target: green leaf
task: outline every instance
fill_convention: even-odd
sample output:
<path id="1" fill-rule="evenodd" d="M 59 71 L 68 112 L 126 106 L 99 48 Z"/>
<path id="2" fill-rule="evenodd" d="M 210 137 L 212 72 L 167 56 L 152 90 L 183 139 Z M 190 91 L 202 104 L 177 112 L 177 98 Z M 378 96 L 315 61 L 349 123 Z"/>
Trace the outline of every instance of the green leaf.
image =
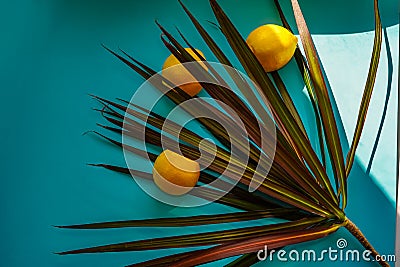
<path id="1" fill-rule="evenodd" d="M 222 167 L 218 167 L 218 172 L 222 173 L 222 172 L 225 168 L 224 166 L 226 165 L 219 165 Z M 190 159 L 193 155 L 189 152 L 184 155 L 188 156 Z M 116 106 L 117 108 L 121 110 L 125 110 L 125 108 L 121 106 Z M 108 101 L 105 102 L 109 104 L 115 106 L 112 102 Z M 183 50 L 182 53 L 188 53 L 182 48 L 184 47 L 179 47 Z M 163 32 L 169 36 L 171 35 L 164 30 L 165 31 Z M 171 52 L 177 51 L 171 49 Z M 193 60 L 193 58 L 189 58 L 191 59 L 186 59 L 189 60 Z M 172 39 L 175 43 L 177 41 L 173 39 Z M 181 56 L 177 54 L 176 54 L 177 57 Z M 271 170 L 271 173 L 273 173 L 273 170 Z M 216 170 L 215 167 L 214 165 L 214 170 Z M 213 107 L 209 107 L 207 108 L 211 108 Z M 285 175 L 282 177 L 286 177 Z M 186 151 L 188 151 L 187 148 Z M 160 123 L 159 125 L 161 125 Z M 213 125 L 212 127 L 214 127 Z M 306 195 L 308 195 L 307 193 Z M 315 212 L 315 209 L 314 210 Z"/>
<path id="2" fill-rule="evenodd" d="M 240 187 L 236 186 L 230 190 L 229 193 L 220 198 L 218 198 L 221 194 L 214 189 L 209 187 L 207 188 L 198 188 L 201 190 L 195 191 L 190 191 L 188 194 L 208 200 L 213 200 L 217 199 L 216 202 L 225 205 L 243 210 L 250 211 L 265 209 L 278 209 L 282 207 L 261 196 L 254 195 Z M 91 166 L 100 167 L 113 171 L 138 177 L 143 179 L 152 180 L 152 174 L 147 172 L 140 171 L 126 168 L 107 164 L 87 164 Z M 287 214 L 283 213 L 281 214 L 280 218 L 288 220 L 297 220 L 305 216 L 303 214 L 292 209 L 292 212 Z M 207 184 L 216 178 L 205 172 L 201 171 L 199 181 L 202 183 Z M 150 154 L 150 158 L 153 163 L 157 156 L 154 154 Z M 219 184 L 223 184 L 221 180 Z"/>
<path id="3" fill-rule="evenodd" d="M 265 249 L 266 244 L 270 250 L 280 247 L 318 239 L 323 237 L 337 230 L 339 226 L 328 226 L 326 225 L 305 230 L 297 230 L 292 232 L 253 237 L 246 240 L 242 240 L 235 242 L 231 242 L 192 253 L 191 256 L 177 261 L 174 265 L 176 267 L 191 266 L 195 266 L 209 262 L 242 254 L 256 252 Z"/>
<path id="4" fill-rule="evenodd" d="M 242 240 L 250 237 L 259 236 L 280 235 L 285 233 L 288 231 L 300 231 L 324 220 L 323 218 L 309 218 L 291 222 L 267 225 L 239 228 L 234 229 L 184 235 L 133 241 L 87 248 L 80 249 L 56 253 L 62 255 L 88 253 L 115 252 L 135 251 L 152 250 L 172 248 L 177 248 L 209 245 Z"/>
<path id="5" fill-rule="evenodd" d="M 283 101 L 288 108 L 294 119 L 299 126 L 304 135 L 308 137 L 302 121 L 294 104 L 292 99 L 289 94 L 285 85 L 282 79 L 277 71 L 274 71 L 270 73 L 276 85 L 283 100 Z"/>
<path id="6" fill-rule="evenodd" d="M 201 25 L 198 21 L 186 7 L 182 2 L 181 0 L 178 0 L 181 5 L 188 16 L 208 46 L 220 62 L 225 65 L 232 67 L 232 65 L 229 60 L 223 52 L 218 46 L 212 38 L 207 32 Z"/>
<path id="7" fill-rule="evenodd" d="M 276 89 L 269 79 L 261 65 L 256 58 L 229 19 L 215 0 L 211 0 L 211 5 L 223 32 L 230 44 L 232 48 L 238 57 L 246 71 L 252 79 L 258 83 L 272 106 L 275 117 L 278 121 L 278 123 L 286 133 L 285 137 L 290 136 L 289 140 L 296 145 L 299 150 L 320 183 L 328 190 L 331 199 L 329 203 L 335 214 L 340 218 L 344 217 L 343 213 L 337 210 L 335 206 L 336 197 L 332 187 L 325 171 L 307 138 L 304 135 L 280 97 Z"/>
<path id="8" fill-rule="evenodd" d="M 291 0 L 293 10 L 300 36 L 306 55 L 310 71 L 311 79 L 314 86 L 318 105 L 321 112 L 321 117 L 327 144 L 328 150 L 330 157 L 334 174 L 340 185 L 339 189 L 342 196 L 342 210 L 346 206 L 347 200 L 347 187 L 344 164 L 343 154 L 338 132 L 337 126 L 325 81 L 315 47 L 297 0 Z"/>
<path id="9" fill-rule="evenodd" d="M 382 40 L 382 26 L 380 17 L 378 4 L 378 0 L 374 0 L 375 33 L 373 49 L 370 64 L 368 75 L 359 109 L 358 115 L 357 122 L 350 149 L 347 155 L 346 162 L 346 177 L 348 177 L 353 164 L 356 150 L 361 136 L 367 113 L 376 78 L 377 71 L 379 63 Z"/>
<path id="10" fill-rule="evenodd" d="M 301 193 L 297 192 L 295 188 L 289 188 L 280 184 L 277 182 L 267 177 L 268 184 L 262 184 L 261 188 L 259 188 L 259 191 L 265 193 L 289 204 L 300 208 L 306 211 L 324 216 L 328 216 L 329 214 L 325 209 L 317 204 L 310 201 L 307 194 L 302 195 Z M 225 169 L 227 162 L 220 161 L 216 158 L 209 167 L 210 169 L 219 173 L 225 172 L 225 175 L 231 178 L 235 181 L 240 178 L 239 182 L 248 185 L 251 178 L 254 175 L 248 171 L 245 172 L 243 177 L 241 179 L 241 171 L 239 170 L 233 165 L 229 169 Z M 199 152 L 195 149 L 181 144 L 181 150 L 183 155 L 189 158 L 194 159 L 199 156 Z M 131 109 L 120 106 L 111 101 L 106 101 L 106 103 L 127 111 L 127 112 L 140 118 L 141 115 Z M 162 127 L 162 122 L 157 122 L 157 120 L 152 124 L 153 120 L 148 118 L 149 123 L 156 127 Z M 122 146 L 122 144 L 111 139 L 107 138 L 112 143 Z M 152 140 L 156 143 L 155 139 L 160 138 L 159 136 L 152 136 Z M 138 149 L 132 148 L 135 152 Z"/>
<path id="11" fill-rule="evenodd" d="M 322 129 L 322 124 L 321 120 L 320 113 L 311 80 L 308 67 L 302 54 L 298 46 L 297 47 L 294 55 L 297 66 L 299 70 L 302 75 L 312 106 L 316 122 L 317 131 L 318 135 L 319 147 L 321 155 L 321 160 L 323 165 L 326 166 L 326 162 L 324 137 Z M 282 22 L 284 27 L 288 29 L 289 31 L 293 32 L 284 14 L 280 4 L 278 0 L 274 0 L 274 3 L 277 9 Z"/>
<path id="12" fill-rule="evenodd" d="M 152 174 L 150 173 L 145 172 L 136 170 L 129 169 L 124 167 L 117 166 L 106 164 L 96 164 L 90 163 L 89 166 L 100 167 L 107 169 L 112 171 L 121 173 L 135 176 L 140 177 L 144 179 L 151 180 L 152 178 Z M 59 227 L 62 228 L 69 228 L 67 227 Z"/>
<path id="13" fill-rule="evenodd" d="M 212 38 L 187 8 L 183 5 L 181 1 L 179 1 L 187 14 L 205 42 L 220 62 L 223 64 L 233 68 L 233 67 L 223 52 L 214 41 Z M 248 99 L 254 99 L 258 100 L 250 86 L 244 79 L 239 72 L 233 71 L 234 69 L 227 68 L 228 73 L 235 83 L 236 85 L 246 97 Z M 255 110 L 259 111 L 263 111 L 264 107 L 257 101 L 250 101 L 251 105 L 253 106 Z M 270 116 L 266 113 L 258 114 L 261 119 L 268 117 Z M 256 142 L 256 144 L 260 146 L 260 143 L 256 141 L 261 139 L 259 136 L 252 139 Z M 291 153 L 292 150 L 287 151 L 285 150 L 281 152 L 287 153 Z M 279 128 L 277 134 L 280 135 Z M 281 139 L 279 141 L 287 141 Z"/>
<path id="14" fill-rule="evenodd" d="M 275 181 L 269 177 L 266 177 L 268 183 L 263 183 L 259 189 L 259 191 L 292 205 L 312 213 L 324 216 L 330 216 L 325 207 L 322 207 L 313 201 L 310 201 L 308 193 L 302 194 L 295 189 L 297 188 L 289 188 L 279 183 L 279 181 Z M 246 170 L 243 177 L 241 177 L 241 167 L 233 165 L 229 169 L 225 169 L 229 160 L 235 160 L 231 157 L 226 158 L 226 162 L 221 156 L 215 158 L 213 162 L 209 167 L 210 169 L 219 173 L 223 173 L 225 170 L 225 175 L 229 177 L 235 181 L 239 179 L 239 182 L 249 186 L 250 181 L 256 173 L 254 173 L 250 170 Z M 99 99 L 121 110 L 125 110 L 130 114 L 140 119 L 145 120 L 146 116 L 138 112 L 114 103 L 114 102 L 98 98 Z M 184 156 L 195 160 L 199 155 L 199 151 L 194 148 L 183 145 L 181 145 L 181 150 Z M 146 119 L 148 123 L 158 128 L 162 128 L 163 122 L 155 118 L 150 117 Z M 317 195 L 328 207 L 334 210 L 336 208 L 327 200 L 321 194 L 315 187 L 307 187 L 310 188 L 314 188 Z M 193 144 L 195 145 L 200 141 L 200 137 L 196 137 L 191 133 L 187 133 L 191 136 L 183 140 L 190 143 L 193 138 L 199 138 L 198 142 Z M 176 130 L 165 128 L 169 133 L 174 134 L 179 133 L 180 126 L 176 126 Z M 183 129 L 180 133 L 181 138 L 185 136 Z M 160 137 L 152 136 L 153 140 Z M 247 169 L 247 165 L 243 167 Z"/>
<path id="15" fill-rule="evenodd" d="M 106 222 L 86 224 L 63 226 L 55 226 L 59 228 L 78 229 L 97 229 L 114 228 L 137 227 L 171 227 L 194 226 L 212 224 L 217 224 L 247 221 L 255 220 L 272 217 L 276 217 L 280 218 L 281 215 L 292 213 L 295 209 L 280 208 L 278 209 L 269 209 L 258 211 L 234 212 L 235 213 L 220 214 L 204 215 L 184 217 L 166 218 L 149 219 Z"/>

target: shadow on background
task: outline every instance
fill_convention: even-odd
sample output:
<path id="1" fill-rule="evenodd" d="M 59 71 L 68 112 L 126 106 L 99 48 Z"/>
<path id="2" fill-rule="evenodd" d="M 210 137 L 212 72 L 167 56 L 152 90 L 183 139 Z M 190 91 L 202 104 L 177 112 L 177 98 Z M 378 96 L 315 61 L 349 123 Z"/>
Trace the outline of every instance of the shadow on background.
<path id="1" fill-rule="evenodd" d="M 329 1 L 328 5 L 326 1 L 304 0 L 300 0 L 299 2 L 311 32 L 315 34 L 327 34 L 350 33 L 370 31 L 374 30 L 374 19 L 373 0 L 341 0 Z M 116 19 L 121 16 L 132 15 L 132 20 L 136 20 L 135 15 L 145 14 L 147 15 L 154 11 L 159 10 L 172 5 L 176 6 L 174 15 L 182 11 L 178 4 L 177 0 L 162 0 L 148 1 L 137 1 L 121 0 L 117 1 L 105 0 L 101 0 L 97 1 L 93 0 L 86 1 L 72 0 L 65 0 L 58 5 L 66 12 L 71 12 L 76 16 L 97 18 L 101 19 L 104 15 L 109 19 L 114 15 Z M 379 1 L 380 12 L 383 26 L 387 27 L 398 24 L 398 12 L 399 8 L 398 1 L 392 0 Z M 291 25 L 295 25 L 291 8 L 290 1 L 281 1 L 280 2 L 287 17 Z M 241 0 L 245 2 L 237 5 L 259 6 L 264 7 L 265 5 L 264 1 L 255 0 L 247 1 Z M 220 4 L 224 7 L 225 3 L 229 5 L 229 1 L 223 0 L 219 0 Z M 269 0 L 268 7 L 274 7 L 273 0 Z M 187 0 L 183 2 L 189 6 L 193 5 Z M 205 3 L 209 2 L 206 0 L 201 0 Z M 195 15 L 197 10 L 192 10 Z M 213 21 L 215 18 L 208 18 Z"/>
<path id="2" fill-rule="evenodd" d="M 341 0 L 329 1 L 299 0 L 299 2 L 310 31 L 314 34 L 331 34 L 352 33 L 369 31 L 373 31 L 374 27 L 374 17 L 373 0 Z M 380 13 L 383 27 L 388 27 L 399 23 L 398 16 L 398 12 L 399 8 L 398 1 L 392 0 L 386 1 L 379 1 Z M 295 25 L 290 5 L 290 1 L 281 1 L 280 2 L 291 25 Z"/>
<path id="3" fill-rule="evenodd" d="M 349 204 L 346 210 L 346 214 L 364 233 L 368 239 L 376 248 L 381 254 L 390 254 L 395 252 L 394 247 L 395 241 L 396 212 L 394 207 L 383 193 L 376 185 L 368 174 L 362 168 L 356 160 L 348 180 L 348 202 Z"/>
<path id="4" fill-rule="evenodd" d="M 391 53 L 391 51 L 386 28 L 384 28 L 383 31 L 384 36 L 384 40 L 386 47 L 386 54 L 388 62 L 387 70 L 388 70 L 387 88 L 386 93 L 385 101 L 382 113 L 381 119 L 376 137 L 371 154 L 368 164 L 367 169 L 367 173 L 369 173 L 371 169 L 372 165 L 378 146 L 386 116 L 389 104 L 389 101 L 392 87 L 393 67 L 393 61 Z"/>

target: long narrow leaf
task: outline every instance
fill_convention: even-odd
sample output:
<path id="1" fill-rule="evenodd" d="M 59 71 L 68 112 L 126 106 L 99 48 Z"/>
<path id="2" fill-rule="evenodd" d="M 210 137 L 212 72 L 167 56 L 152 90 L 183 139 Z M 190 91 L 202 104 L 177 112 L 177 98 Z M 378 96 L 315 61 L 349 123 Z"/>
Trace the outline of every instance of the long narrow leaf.
<path id="1" fill-rule="evenodd" d="M 316 96 L 318 100 L 319 109 L 321 110 L 321 117 L 325 135 L 328 146 L 328 150 L 336 179 L 340 182 L 339 190 L 342 195 L 342 208 L 346 207 L 347 199 L 347 187 L 343 155 L 341 144 L 339 137 L 338 130 L 331 103 L 329 98 L 328 91 L 315 47 L 297 0 L 291 0 L 293 10 L 303 47 L 305 51 L 309 66 L 311 78 L 315 88 Z"/>
<path id="2" fill-rule="evenodd" d="M 151 250 L 171 248 L 177 248 L 209 245 L 246 239 L 255 236 L 266 235 L 272 232 L 279 232 L 279 235 L 288 231 L 301 230 L 309 227 L 324 220 L 323 218 L 310 218 L 291 222 L 268 225 L 249 227 L 240 228 L 210 232 L 185 235 L 159 238 L 120 243 L 87 248 L 56 253 L 61 255 L 87 253 L 113 252 L 136 251 Z"/>
<path id="3" fill-rule="evenodd" d="M 207 249 L 192 253 L 191 257 L 184 258 L 173 265 L 177 267 L 195 266 L 209 262 L 238 255 L 245 253 L 250 253 L 265 249 L 266 244 L 270 250 L 278 247 L 290 245 L 313 240 L 323 237 L 337 230 L 339 226 L 333 226 L 327 227 L 322 226 L 315 229 L 304 230 L 291 233 L 271 235 L 267 236 L 255 237 L 242 241 L 224 244 Z"/>
<path id="4" fill-rule="evenodd" d="M 297 47 L 294 55 L 297 66 L 299 70 L 302 75 L 312 106 L 315 118 L 317 130 L 319 147 L 321 155 L 321 160 L 323 165 L 326 166 L 325 145 L 321 119 L 320 112 L 315 95 L 315 92 L 311 80 L 308 67 L 302 54 L 298 46 Z M 274 3 L 277 9 L 282 22 L 284 27 L 288 29 L 289 31 L 293 32 L 284 14 L 280 4 L 278 0 L 274 0 Z"/>
<path id="5" fill-rule="evenodd" d="M 249 75 L 253 76 L 252 78 L 259 83 L 264 92 L 269 98 L 271 104 L 275 110 L 276 114 L 284 123 L 282 124 L 290 134 L 292 142 L 296 143 L 297 147 L 301 151 L 302 155 L 307 162 L 310 168 L 315 174 L 316 178 L 321 182 L 328 191 L 333 202 L 336 198 L 332 187 L 325 171 L 307 138 L 304 136 L 299 127 L 295 122 L 289 111 L 281 99 L 276 90 L 258 61 L 229 19 L 215 0 L 210 0 L 211 4 L 215 14 L 225 35 L 231 46 Z M 342 213 L 335 211 L 336 215 L 340 217 L 344 217 Z"/>
<path id="6" fill-rule="evenodd" d="M 289 94 L 285 85 L 282 79 L 277 71 L 275 71 L 271 73 L 271 75 L 276 85 L 284 102 L 288 108 L 290 112 L 302 131 L 305 136 L 307 136 L 307 134 L 302 121 L 294 104 L 292 99 Z"/>
<path id="7" fill-rule="evenodd" d="M 81 229 L 97 229 L 114 228 L 137 227 L 174 227 L 191 226 L 226 223 L 248 221 L 271 217 L 279 217 L 283 214 L 287 214 L 293 212 L 293 209 L 288 209 L 282 208 L 280 209 L 276 209 L 257 211 L 239 212 L 223 214 L 204 215 L 184 217 L 150 219 L 107 222 L 64 226 L 57 226 L 58 228 Z"/>
<path id="8" fill-rule="evenodd" d="M 378 67 L 379 63 L 382 40 L 382 26 L 379 11 L 378 4 L 378 0 L 374 0 L 375 29 L 374 43 L 373 48 L 370 64 L 368 75 L 359 109 L 358 117 L 357 122 L 350 149 L 347 155 L 346 162 L 346 178 L 349 174 L 354 161 L 355 154 L 358 144 L 360 140 L 367 113 L 369 105 L 375 82 Z"/>

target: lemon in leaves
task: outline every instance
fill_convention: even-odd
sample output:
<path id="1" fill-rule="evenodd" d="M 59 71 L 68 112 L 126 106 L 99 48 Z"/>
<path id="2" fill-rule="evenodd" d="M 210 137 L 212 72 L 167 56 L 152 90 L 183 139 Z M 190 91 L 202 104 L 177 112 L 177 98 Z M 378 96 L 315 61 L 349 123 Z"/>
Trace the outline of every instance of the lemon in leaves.
<path id="1" fill-rule="evenodd" d="M 174 152 L 169 150 L 165 150 L 159 155 L 155 161 L 153 168 L 153 179 L 156 185 L 163 191 L 169 194 L 174 195 L 182 195 L 190 191 L 196 184 L 199 178 L 200 174 L 200 167 L 197 162 L 183 156 Z"/>
<path id="2" fill-rule="evenodd" d="M 281 26 L 272 24 L 267 24 L 259 27 L 252 31 L 247 38 L 246 42 L 261 64 L 266 71 L 269 72 L 277 70 L 281 68 L 287 64 L 293 56 L 297 45 L 297 37 L 292 34 L 289 30 Z"/>
<path id="3" fill-rule="evenodd" d="M 165 61 L 162 68 L 162 75 L 174 84 L 177 85 L 190 96 L 195 96 L 200 92 L 202 88 L 201 84 L 197 82 L 193 82 L 195 79 L 191 73 L 187 70 L 172 53 Z M 184 48 L 196 61 L 202 61 L 191 48 Z M 196 49 L 197 52 L 205 59 L 203 54 L 200 50 Z M 203 68 L 207 69 L 204 63 L 200 63 Z"/>

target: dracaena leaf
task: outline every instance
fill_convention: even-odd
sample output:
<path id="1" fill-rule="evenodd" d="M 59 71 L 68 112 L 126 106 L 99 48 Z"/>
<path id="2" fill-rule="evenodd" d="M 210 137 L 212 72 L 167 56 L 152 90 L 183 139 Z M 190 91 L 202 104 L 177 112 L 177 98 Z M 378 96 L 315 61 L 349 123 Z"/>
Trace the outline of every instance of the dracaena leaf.
<path id="1" fill-rule="evenodd" d="M 326 166 L 325 146 L 324 137 L 322 129 L 322 124 L 321 120 L 320 113 L 311 80 L 308 67 L 302 54 L 298 46 L 297 47 L 294 56 L 296 63 L 301 74 L 307 90 L 307 92 L 310 98 L 315 118 L 318 136 L 319 149 L 321 154 L 321 160 L 323 165 Z M 284 14 L 280 4 L 278 0 L 274 0 L 274 3 L 277 9 L 282 22 L 284 27 L 288 29 L 288 30 L 292 32 L 292 30 Z"/>
<path id="2" fill-rule="evenodd" d="M 308 199 L 309 195 L 296 191 L 296 188 L 289 188 L 279 183 L 279 181 L 274 181 L 267 177 L 268 184 L 263 184 L 259 190 L 259 191 L 267 194 L 271 196 L 309 212 L 319 214 L 325 216 L 329 214 L 324 207 L 320 207 L 317 203 Z M 215 164 L 209 165 L 210 169 L 221 173 L 225 171 L 225 173 L 229 178 L 235 179 L 241 171 L 234 166 L 229 169 L 225 169 L 227 162 L 225 163 L 215 159 Z M 194 159 L 198 157 L 199 153 L 196 149 L 183 145 L 182 144 L 181 149 L 184 156 Z M 143 116 L 132 110 L 121 106 L 110 101 L 103 100 L 107 103 L 136 116 L 138 117 Z M 255 173 L 251 174 L 247 169 L 242 179 L 238 180 L 247 186 Z M 155 122 L 151 125 L 161 128 L 163 122 L 157 122 L 156 118 L 148 118 L 146 121 L 150 123 Z M 323 202 L 327 204 L 329 208 L 334 207 L 327 202 L 325 198 L 322 198 Z M 320 197 L 320 194 L 316 195 Z M 190 141 L 190 139 L 186 141 Z"/>
<path id="3" fill-rule="evenodd" d="M 311 218 L 298 220 L 298 221 L 259 226 L 247 227 L 209 232 L 177 236 L 166 237 L 120 243 L 86 248 L 62 252 L 58 252 L 59 255 L 89 253 L 112 252 L 138 251 L 188 247 L 210 245 L 242 240 L 255 235 L 259 236 L 280 235 L 276 232 L 283 233 L 294 231 L 300 231 L 325 220 L 317 217 L 318 218 Z"/>
<path id="4" fill-rule="evenodd" d="M 207 249 L 192 253 L 191 256 L 177 261 L 174 265 L 177 267 L 190 266 L 194 266 L 217 260 L 242 254 L 255 252 L 264 249 L 267 244 L 269 249 L 274 249 L 278 247 L 290 245 L 313 240 L 323 237 L 337 230 L 338 226 L 321 226 L 314 229 L 300 230 L 295 232 L 283 233 L 258 237 L 254 237 L 249 239 L 230 243 L 212 247 Z"/>
<path id="5" fill-rule="evenodd" d="M 268 98 L 273 110 L 272 110 L 281 128 L 286 132 L 285 136 L 292 144 L 296 144 L 296 148 L 300 151 L 310 168 L 315 173 L 315 177 L 323 184 L 325 189 L 327 189 L 333 202 L 337 199 L 326 173 L 310 143 L 303 134 L 285 105 L 257 59 L 226 15 L 218 4 L 213 0 L 211 0 L 211 5 L 223 31 L 232 48 L 238 57 L 246 71 L 260 86 L 263 92 Z"/>
<path id="6" fill-rule="evenodd" d="M 302 121 L 294 104 L 292 99 L 289 94 L 285 85 L 282 79 L 277 71 L 275 71 L 271 73 L 271 75 L 275 83 L 275 84 L 279 91 L 284 103 L 285 103 L 293 117 L 295 121 L 296 121 L 304 135 L 307 136 L 307 134 Z"/>
<path id="7" fill-rule="evenodd" d="M 382 40 L 382 26 L 379 11 L 378 4 L 378 0 L 374 0 L 375 30 L 374 42 L 368 75 L 359 109 L 358 115 L 357 122 L 351 145 L 346 159 L 346 176 L 348 176 L 350 172 L 354 159 L 357 146 L 359 142 L 365 121 L 371 97 L 375 82 L 378 67 L 379 63 Z"/>
<path id="8" fill-rule="evenodd" d="M 237 222 L 256 220 L 271 217 L 279 217 L 283 214 L 287 214 L 293 212 L 293 209 L 281 208 L 276 209 L 269 209 L 257 211 L 238 212 L 221 214 L 206 215 L 202 215 L 185 217 L 163 218 L 152 219 L 132 220 L 108 222 L 75 225 L 63 226 L 57 226 L 58 228 L 79 229 L 99 229 L 114 228 L 137 227 L 171 227 L 194 226 L 212 224 L 228 223 Z"/>
<path id="9" fill-rule="evenodd" d="M 206 43 L 217 58 L 221 63 L 230 67 L 233 67 L 223 52 L 213 40 L 207 32 L 196 19 L 190 11 L 180 2 L 186 12 L 194 25 Z M 244 79 L 240 73 L 233 69 L 227 68 L 228 73 L 235 83 L 236 85 L 246 97 L 249 100 L 253 99 L 254 101 L 250 102 L 254 109 L 258 111 L 264 111 L 264 107 L 259 103 L 258 98 L 254 95 L 253 91 L 248 83 Z M 261 113 L 263 114 L 258 114 L 260 118 L 270 117 L 267 113 Z"/>
<path id="10" fill-rule="evenodd" d="M 229 62 L 226 62 L 224 55 L 217 45 L 213 42 L 211 38 L 189 11 L 183 6 L 196 27 L 199 31 L 208 45 L 210 46 L 211 50 L 216 51 L 216 56 L 220 59 L 221 63 L 230 64 Z M 232 73 L 230 68 L 228 70 L 229 73 L 234 80 L 238 87 L 239 88 L 243 88 L 242 92 L 246 95 L 252 92 L 251 88 L 249 87 L 247 83 L 243 80 L 238 72 Z M 219 97 L 219 91 L 215 90 L 211 90 L 209 93 L 214 97 Z M 285 151 L 281 151 L 281 147 L 278 142 L 277 153 L 277 158 L 281 157 L 281 152 L 287 152 Z M 269 116 L 266 114 L 258 114 L 262 117 Z M 259 105 L 258 106 L 258 110 L 263 110 L 263 108 Z M 282 161 L 278 160 L 278 162 L 287 162 L 287 158 Z M 300 175 L 300 177 L 306 178 L 308 175 Z M 232 103 L 238 103 L 235 98 Z M 281 173 L 280 177 L 285 177 L 285 175 Z M 302 173 L 298 170 L 293 173 Z M 270 173 L 274 173 L 274 169 L 272 169 Z M 252 104 L 259 104 L 258 102 L 254 103 L 254 101 Z M 257 139 L 253 139 L 256 143 L 257 143 Z M 244 117 L 249 117 L 248 115 L 244 115 Z M 187 44 L 191 47 L 188 41 Z M 183 54 L 186 51 L 182 51 Z M 247 121 L 253 121 L 252 119 Z M 182 36 L 184 40 L 186 39 Z M 255 97 L 252 95 L 253 99 Z M 281 139 L 277 141 L 282 141 Z M 196 50 L 193 51 L 196 52 Z M 279 136 L 279 131 L 278 134 Z"/>
<path id="11" fill-rule="evenodd" d="M 342 208 L 346 207 L 347 199 L 347 185 L 345 175 L 345 171 L 343 155 L 341 144 L 339 137 L 338 130 L 331 103 L 329 97 L 328 91 L 315 47 L 297 0 L 291 0 L 293 10 L 300 36 L 307 59 L 310 71 L 311 79 L 315 88 L 316 96 L 321 114 L 322 123 L 326 139 L 328 150 L 332 164 L 331 164 L 334 171 L 334 174 L 340 185 L 338 194 L 341 193 L 342 197 Z"/>

